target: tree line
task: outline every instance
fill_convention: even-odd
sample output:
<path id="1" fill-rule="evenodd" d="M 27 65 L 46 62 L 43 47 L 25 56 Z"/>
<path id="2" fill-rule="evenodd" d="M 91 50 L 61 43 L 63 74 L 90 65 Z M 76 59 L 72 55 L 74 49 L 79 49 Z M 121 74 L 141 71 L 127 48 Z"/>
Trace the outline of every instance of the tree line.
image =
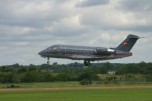
<path id="1" fill-rule="evenodd" d="M 84 69 L 83 64 L 75 63 L 68 64 L 64 65 L 65 64 L 59 65 L 61 64 L 54 63 L 51 65 L 46 64 L 38 65 L 33 65 L 33 64 L 26 66 L 21 65 L 17 64 L 10 65 L 6 66 L 0 66 L 0 83 L 21 83 L 40 82 L 45 82 L 64 81 L 86 81 L 87 79 L 87 82 L 91 83 L 92 80 L 100 80 L 100 76 L 99 78 L 98 74 L 107 74 L 108 72 L 109 71 L 114 70 L 116 75 L 138 74 L 144 74 L 147 79 L 147 81 L 152 81 L 152 63 L 147 63 L 143 62 L 137 63 L 130 63 L 126 64 L 112 63 L 107 62 L 105 63 L 98 63 L 92 64 L 92 66 L 90 68 Z M 107 78 L 107 80 L 114 80 L 116 79 L 115 75 L 114 77 Z"/>

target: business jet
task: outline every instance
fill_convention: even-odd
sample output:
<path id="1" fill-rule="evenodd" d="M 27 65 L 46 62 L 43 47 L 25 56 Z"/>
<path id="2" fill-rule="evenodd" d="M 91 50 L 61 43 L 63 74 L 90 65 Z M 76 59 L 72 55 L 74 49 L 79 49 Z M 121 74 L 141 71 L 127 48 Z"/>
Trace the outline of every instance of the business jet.
<path id="1" fill-rule="evenodd" d="M 84 60 L 84 66 L 91 66 L 90 60 L 91 61 L 95 61 L 115 59 L 127 57 L 132 56 L 132 52 L 130 52 L 130 51 L 136 42 L 140 37 L 135 35 L 129 34 L 126 39 L 116 47 L 114 48 L 98 47 L 79 46 L 71 45 L 55 45 L 51 46 L 44 50 L 38 53 L 41 56 L 45 58 L 47 58 L 48 62 L 47 60 L 48 65 L 50 63 L 49 60 L 51 58 L 61 58 L 65 59 L 80 60 Z"/>

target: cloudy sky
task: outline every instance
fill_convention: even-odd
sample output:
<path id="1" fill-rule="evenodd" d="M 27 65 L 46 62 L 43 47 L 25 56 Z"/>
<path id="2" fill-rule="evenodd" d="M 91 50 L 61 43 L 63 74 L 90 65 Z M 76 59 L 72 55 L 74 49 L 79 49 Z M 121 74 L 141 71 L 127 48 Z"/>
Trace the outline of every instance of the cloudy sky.
<path id="1" fill-rule="evenodd" d="M 146 62 L 152 62 L 152 14 L 152 0 L 0 0 L 0 61 L 0 65 L 7 65 L 17 63 L 25 65 L 34 64 L 39 64 L 46 63 L 46 59 L 40 57 L 37 53 L 42 50 L 54 44 L 62 44 L 79 45 L 94 46 L 109 47 L 113 47 L 117 46 L 120 42 L 124 40 L 128 34 L 135 34 L 139 36 L 146 36 L 146 38 L 139 40 L 132 50 L 134 54 L 132 57 L 122 59 L 112 60 L 108 62 L 128 63 L 145 61 Z M 60 59 L 50 59 L 52 63 L 56 61 L 61 64 L 64 63 L 76 62 L 76 61 Z"/>

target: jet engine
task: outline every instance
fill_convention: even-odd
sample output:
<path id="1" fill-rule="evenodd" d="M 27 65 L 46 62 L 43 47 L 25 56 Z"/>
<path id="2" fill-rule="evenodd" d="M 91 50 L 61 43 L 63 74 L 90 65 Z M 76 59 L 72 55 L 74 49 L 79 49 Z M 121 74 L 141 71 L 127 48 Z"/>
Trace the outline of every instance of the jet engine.
<path id="1" fill-rule="evenodd" d="M 96 48 L 95 53 L 97 55 L 104 55 L 102 56 L 111 55 L 113 53 L 114 53 L 115 50 L 108 48 Z"/>

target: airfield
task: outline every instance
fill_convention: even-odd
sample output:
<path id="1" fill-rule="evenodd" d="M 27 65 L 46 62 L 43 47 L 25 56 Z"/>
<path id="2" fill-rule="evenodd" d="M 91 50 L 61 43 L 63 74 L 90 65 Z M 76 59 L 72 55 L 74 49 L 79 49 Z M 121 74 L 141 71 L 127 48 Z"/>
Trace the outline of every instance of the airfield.
<path id="1" fill-rule="evenodd" d="M 131 85 L 116 85 L 102 86 L 104 85 L 98 86 L 100 85 L 94 86 L 89 85 L 85 86 L 79 86 L 65 85 L 69 83 L 60 83 L 61 85 L 55 83 L 53 87 L 49 87 L 41 86 L 40 88 L 39 84 L 31 84 L 31 87 L 24 88 L 25 86 L 22 88 L 0 88 L 0 97 L 1 101 L 152 101 L 152 88 L 151 84 L 145 84 L 139 85 L 141 84 Z"/>

